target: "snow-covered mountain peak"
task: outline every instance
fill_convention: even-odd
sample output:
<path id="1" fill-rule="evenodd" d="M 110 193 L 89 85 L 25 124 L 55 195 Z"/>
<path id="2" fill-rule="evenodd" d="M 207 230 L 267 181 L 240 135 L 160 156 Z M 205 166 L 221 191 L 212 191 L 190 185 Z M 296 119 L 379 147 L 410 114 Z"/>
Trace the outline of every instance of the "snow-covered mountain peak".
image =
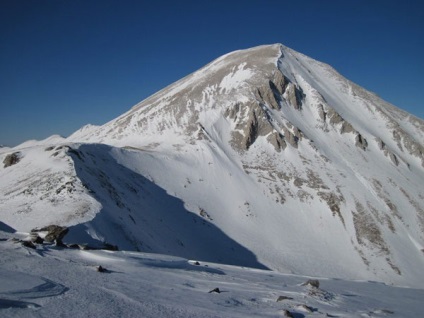
<path id="1" fill-rule="evenodd" d="M 338 74 L 333 68 L 277 43 L 229 53 L 144 100 L 119 117 L 101 126 L 85 126 L 57 145 L 54 139 L 51 145 L 34 143 L 28 147 L 0 152 L 2 167 L 0 207 L 14 207 L 5 214 L 6 224 L 16 229 L 28 230 L 27 216 L 34 216 L 42 223 L 43 210 L 60 217 L 46 219 L 71 227 L 72 238 L 81 237 L 110 242 L 122 248 L 163 253 L 217 262 L 268 268 L 309 275 L 381 280 L 390 283 L 424 286 L 424 281 L 419 269 L 423 266 L 424 232 L 424 122 L 398 109 Z M 56 202 L 71 202 L 75 210 L 85 212 L 72 214 L 72 209 L 58 210 Z M 67 177 L 54 177 L 46 165 L 56 166 Z M 40 164 L 46 172 L 40 174 Z"/>

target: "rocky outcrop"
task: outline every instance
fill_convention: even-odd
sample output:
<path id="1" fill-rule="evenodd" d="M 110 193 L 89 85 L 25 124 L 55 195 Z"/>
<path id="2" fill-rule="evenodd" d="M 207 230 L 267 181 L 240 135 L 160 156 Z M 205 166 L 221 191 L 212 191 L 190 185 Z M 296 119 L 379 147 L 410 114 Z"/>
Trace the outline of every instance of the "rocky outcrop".
<path id="1" fill-rule="evenodd" d="M 389 150 L 387 146 L 380 138 L 376 138 L 377 144 L 378 142 L 379 149 L 383 151 L 385 156 L 389 158 L 392 162 L 394 164 L 397 166 L 399 165 L 399 161 L 397 157 L 393 152 Z"/>
<path id="2" fill-rule="evenodd" d="M 44 240 L 44 241 L 49 242 L 55 242 L 59 245 L 63 245 L 62 241 L 66 234 L 68 233 L 69 229 L 66 227 L 64 227 L 56 225 L 51 225 L 38 229 L 34 229 L 31 231 L 31 235 L 35 235 L 36 234 L 40 235 L 41 233 L 45 233 Z"/>
<path id="3" fill-rule="evenodd" d="M 288 128 L 284 127 L 283 129 L 284 135 L 284 137 L 287 142 L 288 143 L 295 148 L 299 147 L 298 146 L 299 137 L 296 136 L 294 132 L 293 134 Z"/>
<path id="4" fill-rule="evenodd" d="M 253 102 L 245 103 L 244 104 L 240 103 L 235 104 L 230 110 L 227 110 L 225 114 L 230 118 L 237 122 L 236 126 L 236 130 L 232 132 L 232 138 L 231 143 L 234 149 L 246 151 L 255 141 L 260 136 L 266 136 L 275 130 L 269 121 L 268 115 L 256 101 Z"/>
<path id="5" fill-rule="evenodd" d="M 310 286 L 315 288 L 319 288 L 320 287 L 320 283 L 319 280 L 315 279 L 310 279 L 308 280 L 300 286 Z"/>
<path id="6" fill-rule="evenodd" d="M 20 161 L 21 157 L 21 153 L 19 152 L 15 152 L 11 154 L 8 154 L 3 161 L 4 167 L 5 168 L 16 164 Z"/>
<path id="7" fill-rule="evenodd" d="M 324 109 L 324 107 L 322 103 L 321 103 L 316 106 L 318 110 L 318 114 L 320 119 L 321 119 L 321 121 L 325 123 L 327 118 L 327 114 Z"/>
<path id="8" fill-rule="evenodd" d="M 256 97 L 258 101 L 263 102 L 268 105 L 272 109 L 281 109 L 280 105 L 281 97 L 286 90 L 288 83 L 289 85 L 289 81 L 279 70 L 275 70 L 273 79 L 268 81 L 268 84 L 263 86 L 258 89 L 256 93 Z"/>
<path id="9" fill-rule="evenodd" d="M 357 133 L 357 135 L 355 139 L 355 145 L 365 151 L 368 146 L 368 142 L 367 141 L 361 134 Z"/>
<path id="10" fill-rule="evenodd" d="M 273 132 L 267 137 L 267 141 L 272 145 L 277 152 L 281 152 L 281 150 L 284 150 L 287 146 L 287 145 L 282 136 L 282 135 L 277 132 Z"/>
<path id="11" fill-rule="evenodd" d="M 302 106 L 302 102 L 303 94 L 300 87 L 295 86 L 293 83 L 289 83 L 285 92 L 285 98 L 291 106 L 292 106 L 297 110 L 301 110 Z"/>
<path id="12" fill-rule="evenodd" d="M 396 141 L 399 148 L 403 153 L 405 148 L 406 149 L 408 153 L 420 159 L 421 163 L 421 164 L 424 168 L 424 146 L 419 143 L 415 140 L 408 134 L 402 129 L 398 126 L 392 131 L 393 139 Z"/>
<path id="13" fill-rule="evenodd" d="M 269 81 L 268 85 L 260 88 L 257 91 L 256 97 L 257 99 L 262 101 L 268 105 L 271 109 L 280 109 L 280 107 L 279 103 L 280 97 L 277 92 L 279 92 L 278 91 L 275 85 L 272 81 Z"/>
<path id="14" fill-rule="evenodd" d="M 321 192 L 317 192 L 317 195 L 326 202 L 333 214 L 333 216 L 337 215 L 340 219 L 343 224 L 345 224 L 344 219 L 341 213 L 340 207 L 341 203 L 345 201 L 344 197 L 342 195 L 336 196 L 338 195 L 333 192 L 327 192 L 319 191 Z"/>

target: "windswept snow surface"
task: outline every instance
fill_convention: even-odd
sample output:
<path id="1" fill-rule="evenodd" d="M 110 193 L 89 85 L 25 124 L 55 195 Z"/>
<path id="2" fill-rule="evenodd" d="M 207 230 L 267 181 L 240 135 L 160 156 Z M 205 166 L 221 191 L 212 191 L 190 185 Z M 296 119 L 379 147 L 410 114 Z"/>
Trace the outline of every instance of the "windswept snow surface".
<path id="1" fill-rule="evenodd" d="M 277 272 L 203 262 L 164 255 L 121 251 L 86 251 L 60 248 L 46 245 L 31 249 L 23 247 L 19 244 L 4 240 L 11 233 L 0 232 L 0 309 L 1 317 L 172 317 L 283 317 L 285 309 L 296 317 L 421 317 L 424 290 L 394 287 L 374 282 L 338 280 L 319 278 L 320 288 L 301 285 L 313 277 L 282 274 Z M 95 269 L 100 264 L 106 271 L 101 273 Z M 209 292 L 219 288 L 220 293 Z"/>

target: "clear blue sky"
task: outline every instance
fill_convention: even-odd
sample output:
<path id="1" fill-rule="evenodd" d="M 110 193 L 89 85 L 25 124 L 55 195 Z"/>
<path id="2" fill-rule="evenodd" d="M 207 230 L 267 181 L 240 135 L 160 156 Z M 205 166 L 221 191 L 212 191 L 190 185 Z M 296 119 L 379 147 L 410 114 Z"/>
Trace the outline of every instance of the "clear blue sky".
<path id="1" fill-rule="evenodd" d="M 424 1 L 356 0 L 289 0 L 198 1 L 96 0 L 0 0 L 0 144 L 12 146 L 29 139 L 42 139 L 54 134 L 66 136 L 87 123 L 102 124 L 116 117 L 146 97 L 230 51 L 264 44 L 281 43 L 316 59 L 330 64 L 346 77 L 381 96 L 386 100 L 424 119 Z"/>

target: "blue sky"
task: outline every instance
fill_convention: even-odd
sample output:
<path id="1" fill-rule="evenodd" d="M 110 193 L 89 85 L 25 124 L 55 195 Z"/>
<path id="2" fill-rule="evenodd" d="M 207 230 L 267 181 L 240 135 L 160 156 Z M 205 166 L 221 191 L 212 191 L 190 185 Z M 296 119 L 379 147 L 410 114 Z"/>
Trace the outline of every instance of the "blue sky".
<path id="1" fill-rule="evenodd" d="M 424 6 L 423 1 L 358 0 L 354 1 L 304 0 L 185 1 L 79 0 L 0 0 L 0 144 L 12 146 L 29 139 L 43 139 L 53 134 L 66 136 L 86 124 L 102 124 L 120 115 L 141 100 L 226 53 L 263 44 L 281 43 L 318 60 L 328 63 L 349 79 L 370 90 L 397 106 L 424 119 Z"/>

